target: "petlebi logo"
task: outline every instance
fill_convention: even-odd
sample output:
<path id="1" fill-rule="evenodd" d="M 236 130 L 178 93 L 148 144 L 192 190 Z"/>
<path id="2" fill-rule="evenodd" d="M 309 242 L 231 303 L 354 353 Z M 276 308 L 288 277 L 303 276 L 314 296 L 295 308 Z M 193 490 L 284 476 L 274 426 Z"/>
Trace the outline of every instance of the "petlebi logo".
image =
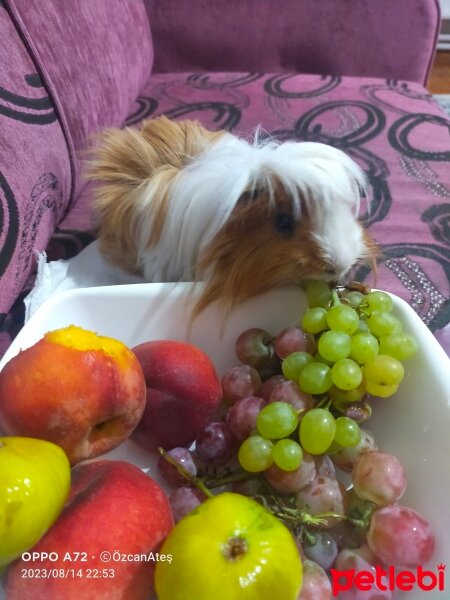
<path id="1" fill-rule="evenodd" d="M 340 593 L 354 589 L 362 591 L 410 591 L 419 589 L 423 591 L 430 591 L 434 590 L 445 591 L 445 564 L 438 564 L 436 570 L 425 569 L 421 566 L 408 570 L 399 570 L 392 566 L 382 567 L 379 565 L 374 566 L 369 570 L 354 570 L 356 569 L 342 570 L 330 569 L 331 576 L 332 592 L 334 597 L 338 597 Z"/>

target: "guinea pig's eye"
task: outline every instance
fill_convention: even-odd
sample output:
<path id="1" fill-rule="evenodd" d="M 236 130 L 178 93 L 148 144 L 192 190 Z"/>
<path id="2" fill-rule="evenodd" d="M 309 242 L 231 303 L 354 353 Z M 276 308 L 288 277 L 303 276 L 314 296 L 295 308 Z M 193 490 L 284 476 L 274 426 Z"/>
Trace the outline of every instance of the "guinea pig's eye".
<path id="1" fill-rule="evenodd" d="M 292 215 L 285 213 L 278 213 L 275 217 L 274 222 L 274 226 L 277 232 L 281 234 L 286 236 L 294 234 L 295 225 L 295 221 Z"/>

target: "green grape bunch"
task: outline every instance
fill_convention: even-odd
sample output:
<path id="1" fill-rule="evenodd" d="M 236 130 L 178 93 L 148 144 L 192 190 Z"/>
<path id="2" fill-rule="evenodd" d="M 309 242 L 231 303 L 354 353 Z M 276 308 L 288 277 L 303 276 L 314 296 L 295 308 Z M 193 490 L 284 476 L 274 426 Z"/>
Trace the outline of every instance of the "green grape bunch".
<path id="1" fill-rule="evenodd" d="M 251 472 L 262 472 L 274 466 L 287 472 L 299 469 L 305 452 L 313 456 L 333 455 L 346 448 L 358 447 L 363 436 L 359 425 L 371 417 L 373 398 L 387 398 L 395 394 L 404 377 L 405 371 L 403 363 L 417 353 L 418 345 L 413 336 L 404 330 L 401 321 L 394 315 L 394 303 L 390 295 L 384 291 L 368 290 L 359 285 L 346 288 L 334 288 L 322 281 L 310 281 L 305 290 L 308 307 L 300 319 L 298 326 L 287 328 L 276 336 L 275 353 L 280 357 L 280 373 L 261 385 L 269 388 L 270 380 L 281 377 L 295 386 L 297 395 L 310 398 L 309 402 L 299 401 L 290 387 L 286 398 L 279 394 L 264 406 L 259 406 L 251 435 L 246 435 L 241 445 L 238 457 L 241 467 Z M 246 349 L 251 345 L 251 333 L 243 333 L 240 339 L 245 339 Z M 237 354 L 242 358 L 243 342 L 237 342 Z"/>

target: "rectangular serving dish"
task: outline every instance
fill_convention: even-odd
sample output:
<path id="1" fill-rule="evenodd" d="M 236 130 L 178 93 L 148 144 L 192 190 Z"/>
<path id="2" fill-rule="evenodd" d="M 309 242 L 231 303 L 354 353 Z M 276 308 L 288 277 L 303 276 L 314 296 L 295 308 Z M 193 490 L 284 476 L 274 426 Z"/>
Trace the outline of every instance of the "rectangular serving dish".
<path id="1" fill-rule="evenodd" d="M 234 342 L 241 332 L 250 327 L 261 327 L 275 334 L 284 327 L 298 322 L 306 307 L 303 291 L 295 287 L 276 290 L 247 302 L 232 312 L 225 323 L 217 307 L 211 306 L 189 327 L 189 313 L 198 290 L 192 283 L 156 283 L 83 289 L 61 293 L 43 304 L 17 336 L 0 363 L 0 368 L 21 350 L 33 344 L 48 331 L 73 324 L 119 339 L 131 347 L 141 342 L 158 339 L 186 340 L 199 346 L 212 358 L 220 376 L 227 369 L 239 363 L 234 354 Z M 405 330 L 413 334 L 419 342 L 419 354 L 405 363 L 406 375 L 396 395 L 391 398 L 378 400 L 373 405 L 373 414 L 366 428 L 373 432 L 380 449 L 396 454 L 404 465 L 408 478 L 407 492 L 400 502 L 414 508 L 430 521 L 437 537 L 436 553 L 428 568 L 435 570 L 439 563 L 450 564 L 450 360 L 435 338 L 408 304 L 393 295 L 394 313 L 401 319 Z M 155 459 L 128 440 L 114 451 L 103 457 L 129 460 L 152 474 Z M 421 592 L 417 590 L 403 595 L 410 600 L 442 600 L 450 596 L 437 591 Z"/>

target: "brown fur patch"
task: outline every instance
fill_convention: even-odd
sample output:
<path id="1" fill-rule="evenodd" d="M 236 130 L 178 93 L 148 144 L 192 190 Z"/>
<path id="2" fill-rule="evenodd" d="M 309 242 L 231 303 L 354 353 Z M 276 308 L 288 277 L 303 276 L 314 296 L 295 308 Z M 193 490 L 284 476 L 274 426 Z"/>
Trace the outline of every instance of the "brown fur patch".
<path id="1" fill-rule="evenodd" d="M 100 249 L 105 256 L 115 264 L 135 273 L 142 271 L 138 265 L 136 244 L 142 207 L 155 213 L 154 229 L 148 232 L 148 245 L 157 244 L 167 214 L 170 191 L 175 174 L 222 136 L 225 132 L 210 132 L 194 121 L 172 121 L 164 117 L 145 121 L 140 130 L 130 128 L 106 130 L 97 136 L 98 145 L 92 152 L 87 167 L 87 178 L 96 183 L 94 191 L 94 212 L 98 225 L 98 234 Z"/>

